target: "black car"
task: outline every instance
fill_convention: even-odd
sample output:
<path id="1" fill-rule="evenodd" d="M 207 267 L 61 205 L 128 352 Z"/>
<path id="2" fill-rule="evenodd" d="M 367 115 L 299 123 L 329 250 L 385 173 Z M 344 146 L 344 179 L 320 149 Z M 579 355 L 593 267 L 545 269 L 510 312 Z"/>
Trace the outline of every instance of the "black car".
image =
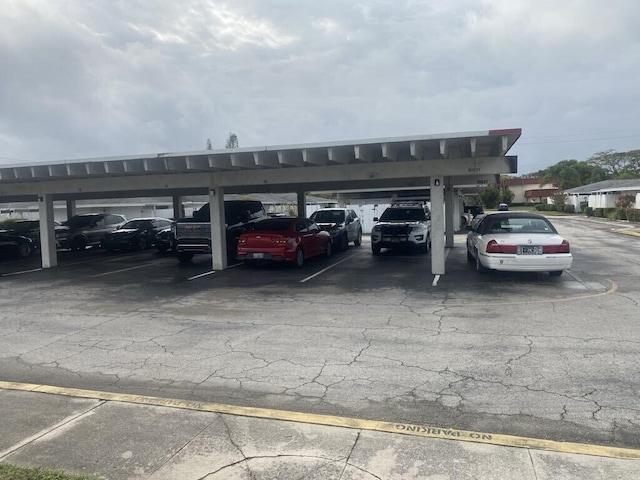
<path id="1" fill-rule="evenodd" d="M 174 251 L 175 247 L 175 237 L 173 231 L 173 223 L 175 222 L 170 222 L 171 226 L 162 229 L 156 233 L 155 246 L 159 252 L 163 253 L 169 251 L 169 250 Z"/>
<path id="2" fill-rule="evenodd" d="M 34 248 L 32 240 L 29 238 L 24 236 L 16 235 L 4 232 L 0 232 L 0 256 L 9 257 L 20 257 L 22 258 L 30 256 L 33 252 Z"/>
<path id="3" fill-rule="evenodd" d="M 172 221 L 167 219 L 155 217 L 131 219 L 118 228 L 110 232 L 105 233 L 100 243 L 101 247 L 109 251 L 114 250 L 131 250 L 136 249 L 143 250 L 156 244 L 158 233 L 171 227 Z"/>
<path id="4" fill-rule="evenodd" d="M 15 235 L 23 236 L 31 239 L 33 243 L 33 248 L 40 248 L 40 224 L 39 220 L 18 219 L 14 221 L 14 220 L 4 223 L 2 228 L 8 233 Z M 60 222 L 55 222 L 55 231 L 66 230 L 62 227 Z"/>
<path id="5" fill-rule="evenodd" d="M 81 214 L 73 216 L 63 223 L 63 228 L 56 230 L 56 242 L 62 248 L 69 248 L 73 250 L 84 250 L 87 246 L 99 245 L 104 235 L 109 232 L 118 228 L 126 222 L 126 216 L 115 214 L 93 213 L 88 214 Z"/>

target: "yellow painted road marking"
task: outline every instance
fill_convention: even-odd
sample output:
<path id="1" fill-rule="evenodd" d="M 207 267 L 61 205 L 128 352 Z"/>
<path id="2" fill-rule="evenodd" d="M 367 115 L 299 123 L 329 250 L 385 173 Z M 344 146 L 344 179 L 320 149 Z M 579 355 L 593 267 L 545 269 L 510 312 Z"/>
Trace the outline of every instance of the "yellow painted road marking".
<path id="1" fill-rule="evenodd" d="M 244 407 L 215 403 L 137 395 L 58 387 L 45 385 L 0 381 L 0 389 L 24 391 L 59 395 L 81 398 L 87 398 L 174 408 L 250 417 L 365 430 L 434 438 L 549 451 L 625 459 L 640 459 L 640 450 L 634 449 L 568 442 L 562 442 L 550 440 L 439 427 L 433 426 L 398 423 L 316 414 L 262 408 Z"/>

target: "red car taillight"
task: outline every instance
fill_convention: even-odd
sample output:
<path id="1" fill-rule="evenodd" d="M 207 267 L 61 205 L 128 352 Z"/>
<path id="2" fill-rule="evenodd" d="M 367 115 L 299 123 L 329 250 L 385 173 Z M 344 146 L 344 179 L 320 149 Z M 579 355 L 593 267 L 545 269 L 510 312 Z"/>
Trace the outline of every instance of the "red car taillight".
<path id="1" fill-rule="evenodd" d="M 543 251 L 545 254 L 566 253 L 570 253 L 570 245 L 568 241 L 564 239 L 560 245 L 548 245 L 544 246 Z"/>
<path id="2" fill-rule="evenodd" d="M 498 244 L 494 239 L 488 242 L 486 249 L 486 253 L 496 253 L 513 254 L 517 254 L 517 246 L 513 245 L 502 245 Z"/>

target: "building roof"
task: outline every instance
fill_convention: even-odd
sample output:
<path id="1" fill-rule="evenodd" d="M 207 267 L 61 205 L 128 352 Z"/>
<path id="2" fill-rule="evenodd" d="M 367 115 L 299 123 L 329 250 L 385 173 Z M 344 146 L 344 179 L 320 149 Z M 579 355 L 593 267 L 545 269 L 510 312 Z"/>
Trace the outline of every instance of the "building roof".
<path id="1" fill-rule="evenodd" d="M 640 178 L 638 179 L 612 180 L 607 180 L 587 185 L 577 187 L 565 190 L 566 194 L 580 195 L 581 194 L 590 194 L 598 192 L 625 191 L 631 191 L 640 190 Z"/>

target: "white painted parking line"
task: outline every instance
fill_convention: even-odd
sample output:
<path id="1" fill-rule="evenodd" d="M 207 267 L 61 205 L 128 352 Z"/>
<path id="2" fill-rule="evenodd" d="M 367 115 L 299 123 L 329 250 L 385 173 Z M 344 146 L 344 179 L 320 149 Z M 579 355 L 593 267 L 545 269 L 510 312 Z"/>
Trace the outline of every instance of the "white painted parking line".
<path id="1" fill-rule="evenodd" d="M 152 266 L 154 264 L 152 263 L 146 263 L 148 264 L 139 265 L 137 266 L 124 269 L 117 270 L 96 275 L 93 275 L 92 278 L 100 277 L 109 275 L 137 269 L 144 268 L 148 266 Z"/>
<path id="2" fill-rule="evenodd" d="M 41 268 L 37 268 L 35 269 L 34 269 L 23 271 L 8 273 L 0 275 L 2 277 L 4 277 L 18 275 L 22 274 L 35 272 L 40 271 L 43 269 Z"/>
<path id="3" fill-rule="evenodd" d="M 300 283 L 305 283 L 310 280 L 318 276 L 336 266 L 354 257 L 363 254 L 361 253 L 357 253 L 353 255 L 352 255 L 325 268 L 312 275 L 307 277 L 300 281 Z"/>
<path id="4" fill-rule="evenodd" d="M 211 275 L 216 273 L 216 271 L 210 271 L 191 277 L 188 278 L 189 281 L 200 278 L 206 276 Z"/>

